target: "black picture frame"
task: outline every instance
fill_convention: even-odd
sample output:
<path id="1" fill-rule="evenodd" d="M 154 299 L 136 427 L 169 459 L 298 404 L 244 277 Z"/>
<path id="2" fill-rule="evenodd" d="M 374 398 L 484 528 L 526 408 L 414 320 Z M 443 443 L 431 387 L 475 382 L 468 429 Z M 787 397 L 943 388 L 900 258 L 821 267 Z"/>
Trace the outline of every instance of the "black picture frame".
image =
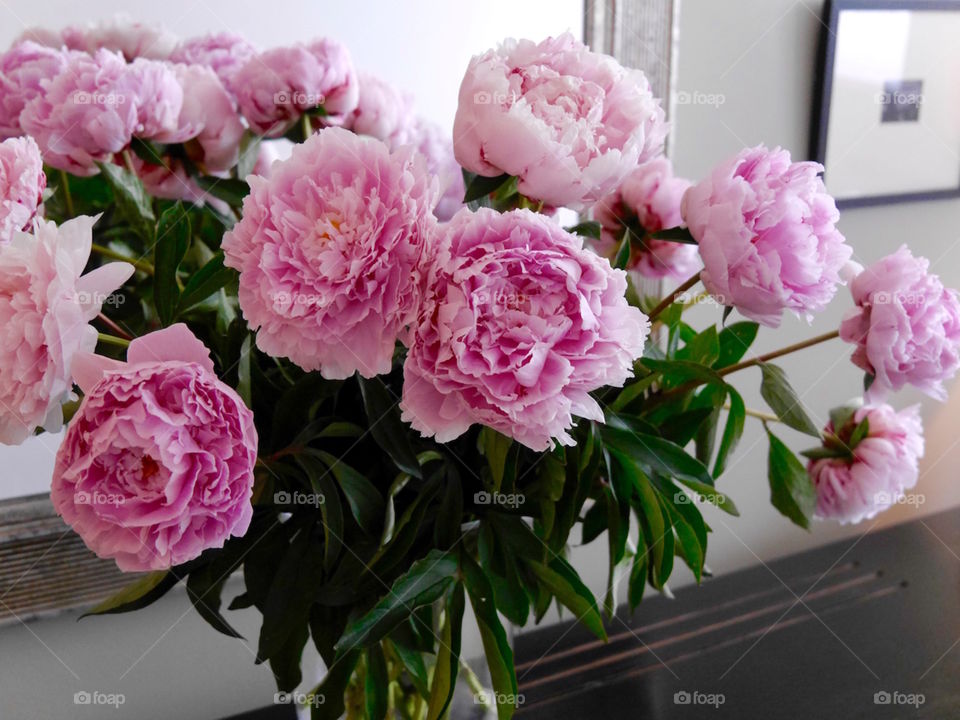
<path id="1" fill-rule="evenodd" d="M 824 7 L 817 67 L 810 150 L 810 157 L 825 166 L 835 56 L 840 13 L 844 11 L 867 10 L 946 11 L 960 12 L 960 0 L 827 0 Z M 858 197 L 837 198 L 838 208 L 865 207 L 897 203 L 960 198 L 960 172 L 958 172 L 956 188 L 882 195 L 870 195 Z M 825 167 L 824 175 L 828 182 L 829 169 Z"/>

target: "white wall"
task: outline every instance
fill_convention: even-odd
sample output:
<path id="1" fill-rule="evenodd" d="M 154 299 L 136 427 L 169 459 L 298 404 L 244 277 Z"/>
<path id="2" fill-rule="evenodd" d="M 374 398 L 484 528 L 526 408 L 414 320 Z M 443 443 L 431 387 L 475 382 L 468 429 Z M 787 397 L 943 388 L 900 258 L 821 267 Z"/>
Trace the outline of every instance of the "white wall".
<path id="1" fill-rule="evenodd" d="M 509 36 L 541 38 L 570 30 L 580 36 L 582 0 L 486 0 L 482 3 L 421 0 L 277 0 L 267 3 L 244 0 L 172 0 L 133 3 L 120 0 L 93 0 L 81 4 L 73 0 L 5 0 L 0 3 L 0 47 L 4 47 L 27 26 L 63 27 L 123 11 L 142 21 L 162 24 L 183 38 L 210 31 L 235 31 L 264 48 L 319 36 L 333 37 L 348 45 L 357 67 L 380 75 L 414 95 L 419 113 L 451 127 L 460 80 L 470 58 Z M 209 720 L 271 703 L 275 687 L 268 669 L 254 666 L 252 651 L 239 641 L 219 636 L 189 609 L 184 594 L 174 592 L 172 597 L 134 615 L 87 619 L 78 624 L 72 616 L 0 628 L 0 717 L 4 720 L 50 720 L 102 718 Z M 47 437 L 32 439 L 25 448 L 0 448 L 0 498 L 48 489 L 57 440 Z M 124 693 L 127 702 L 119 711 L 76 708 L 72 694 L 79 690 Z M 239 619 L 229 614 L 255 651 L 259 617 L 248 611 Z M 468 632 L 465 642 L 468 657 L 481 652 L 478 634 Z M 146 656 L 127 674 L 128 667 L 146 650 Z M 237 592 L 224 592 L 227 602 Z"/>

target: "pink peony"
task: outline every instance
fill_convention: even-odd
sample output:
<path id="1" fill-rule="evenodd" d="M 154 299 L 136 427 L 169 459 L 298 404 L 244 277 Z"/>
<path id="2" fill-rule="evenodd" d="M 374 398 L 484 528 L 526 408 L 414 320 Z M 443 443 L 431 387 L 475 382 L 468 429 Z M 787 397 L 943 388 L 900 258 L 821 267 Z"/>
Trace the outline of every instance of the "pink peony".
<path id="1" fill-rule="evenodd" d="M 0 57 L 0 140 L 21 135 L 20 114 L 27 103 L 42 93 L 41 82 L 53 78 L 62 71 L 67 61 L 67 54 L 58 49 L 54 49 L 26 40 L 14 46 Z"/>
<path id="2" fill-rule="evenodd" d="M 208 174 L 227 171 L 238 163 L 240 139 L 245 131 L 230 97 L 217 76 L 212 70 L 204 66 L 176 64 L 171 68 L 183 91 L 183 100 L 178 119 L 172 129 L 154 136 L 159 142 L 174 143 L 189 140 L 186 151 L 192 162 L 200 167 Z"/>
<path id="3" fill-rule="evenodd" d="M 241 112 L 255 132 L 270 137 L 281 137 L 303 114 L 321 106 L 332 123 L 340 122 L 356 108 L 358 100 L 358 85 L 350 56 L 345 47 L 332 40 L 322 39 L 309 44 L 273 49 L 252 57 L 238 72 L 235 78 L 237 97 Z"/>
<path id="4" fill-rule="evenodd" d="M 170 135 L 180 129 L 179 120 L 184 100 L 185 91 L 178 80 L 177 76 L 169 64 L 153 60 L 137 59 L 128 66 L 128 71 L 118 90 L 132 98 L 137 110 L 137 126 L 134 130 L 133 135 L 140 138 L 153 139 Z"/>
<path id="5" fill-rule="evenodd" d="M 45 85 L 45 92 L 31 100 L 24 109 L 20 117 L 23 129 L 37 141 L 48 164 L 78 175 L 93 175 L 98 171 L 95 163 L 109 161 L 113 155 L 126 147 L 139 127 L 137 98 L 133 93 L 127 65 L 121 55 L 101 49 L 93 56 L 78 53 L 70 55 L 65 68 Z"/>
<path id="6" fill-rule="evenodd" d="M 347 117 L 343 126 L 359 134 L 369 135 L 388 143 L 392 148 L 409 141 L 411 128 L 410 99 L 384 80 L 368 73 L 358 73 L 358 105 Z"/>
<path id="7" fill-rule="evenodd" d="M 897 252 L 882 259 L 859 274 L 850 284 L 855 307 L 846 313 L 840 327 L 840 338 L 857 346 L 852 357 L 854 364 L 876 377 L 870 389 L 870 397 L 911 384 L 933 397 L 943 401 L 947 397 L 941 381 L 951 378 L 960 366 L 960 305 L 956 291 L 944 288 L 939 278 L 928 272 L 929 262 L 924 258 L 915 258 L 904 244 Z"/>
<path id="8" fill-rule="evenodd" d="M 41 205 L 43 192 L 46 186 L 46 177 L 43 171 L 42 160 L 39 149 L 31 137 L 11 138 L 0 143 L 0 244 L 6 243 L 12 236 L 15 231 L 26 229 L 36 214 Z"/>
<path id="9" fill-rule="evenodd" d="M 48 29 L 44 27 L 29 27 L 19 34 L 10 47 L 13 47 L 28 41 L 43 46 L 59 50 L 64 47 L 64 40 L 61 32 Z"/>
<path id="10" fill-rule="evenodd" d="M 625 176 L 639 164 L 661 153 L 667 130 L 662 110 L 642 72 L 621 67 L 612 57 L 592 52 L 569 33 L 540 42 L 507 40 L 500 47 L 473 58 L 462 81 L 453 135 L 457 161 L 468 170 L 488 177 L 506 173 L 519 177 L 519 192 L 550 205 L 583 208 L 616 189 Z"/>
<path id="11" fill-rule="evenodd" d="M 177 38 L 164 29 L 134 21 L 126 13 L 119 13 L 111 19 L 82 27 L 75 26 L 64 29 L 61 34 L 62 41 L 68 48 L 93 54 L 101 48 L 122 54 L 127 61 L 142 58 L 162 60 L 168 57 L 176 45 Z"/>
<path id="12" fill-rule="evenodd" d="M 625 301 L 626 275 L 595 254 L 584 249 L 579 238 L 563 230 L 552 220 L 524 209 L 501 214 L 484 207 L 475 213 L 463 209 L 443 228 L 423 305 L 404 366 L 403 418 L 422 433 L 445 443 L 461 435 L 474 423 L 483 423 L 537 451 L 547 450 L 555 439 L 564 445 L 574 442 L 568 431 L 575 415 L 603 422 L 604 414 L 588 393 L 605 385 L 620 386 L 632 373 L 632 362 L 641 355 L 650 324 L 645 316 Z"/>
<path id="13" fill-rule="evenodd" d="M 853 252 L 834 225 L 839 216 L 833 198 L 826 193 L 819 174 L 823 167 L 813 162 L 792 163 L 788 152 L 778 148 L 772 151 L 760 146 L 746 149 L 713 170 L 708 178 L 688 190 L 682 201 L 682 215 L 698 244 L 705 270 L 700 274 L 705 287 L 721 303 L 736 307 L 743 315 L 771 327 L 778 327 L 785 308 L 805 317 L 824 308 L 834 296 L 841 272 Z"/>
<path id="14" fill-rule="evenodd" d="M 251 194 L 244 200 L 242 220 L 223 237 L 225 264 L 240 271 L 239 301 L 248 324 L 256 330 L 258 347 L 270 355 L 287 357 L 307 371 L 319 369 L 325 378 L 346 378 L 358 370 L 365 378 L 390 371 L 396 341 L 415 319 L 420 298 L 422 258 L 436 223 L 430 211 L 436 200 L 436 185 L 411 147 L 392 152 L 380 141 L 359 136 L 340 128 L 326 128 L 295 147 L 289 160 L 273 163 L 269 179 L 250 175 Z"/>
<path id="15" fill-rule="evenodd" d="M 193 65 L 204 65 L 213 70 L 233 97 L 237 95 L 236 75 L 243 66 L 257 54 L 256 48 L 243 37 L 229 33 L 220 33 L 193 38 L 180 43 L 168 58 L 172 62 Z"/>
<path id="16" fill-rule="evenodd" d="M 10 243 L 0 246 L 0 443 L 20 444 L 40 426 L 56 431 L 61 423 L 61 404 L 72 390 L 71 367 L 76 353 L 93 351 L 97 341 L 97 332 L 89 323 L 98 313 L 104 300 L 129 278 L 135 268 L 125 263 L 109 263 L 81 277 L 91 251 L 93 218 L 81 216 L 66 222 L 58 228 L 53 222 L 36 221 L 34 234 L 16 231 Z"/>
<path id="17" fill-rule="evenodd" d="M 288 159 L 291 155 L 295 144 L 284 138 L 279 138 L 272 140 L 264 140 L 259 143 L 257 147 L 258 156 L 253 169 L 253 174 L 261 176 L 265 178 L 269 178 L 272 172 L 272 167 L 275 162 Z"/>
<path id="18" fill-rule="evenodd" d="M 856 523 L 872 517 L 895 504 L 903 497 L 903 491 L 914 486 L 918 478 L 918 461 L 925 451 L 918 405 L 898 412 L 887 404 L 861 407 L 838 431 L 831 421 L 825 429 L 829 449 L 838 449 L 845 456 L 821 458 L 808 462 L 808 471 L 816 489 L 816 517 L 823 519 L 832 518 L 844 523 Z M 863 419 L 867 421 L 868 433 L 851 448 L 853 430 Z"/>
<path id="19" fill-rule="evenodd" d="M 683 225 L 680 209 L 682 196 L 691 184 L 687 180 L 675 177 L 669 160 L 660 156 L 642 165 L 627 177 L 616 192 L 599 201 L 593 208 L 594 219 L 601 223 L 602 232 L 600 241 L 594 244 L 598 252 L 607 257 L 613 257 L 619 247 L 626 229 L 630 227 L 636 240 L 632 245 L 628 269 L 650 278 L 670 277 L 679 280 L 686 280 L 700 268 L 699 255 L 694 245 L 648 238 L 647 234 Z"/>
<path id="20" fill-rule="evenodd" d="M 448 221 L 462 208 L 465 189 L 462 171 L 454 156 L 453 144 L 449 132 L 445 132 L 436 124 L 422 118 L 416 118 L 411 127 L 409 140 L 425 158 L 429 174 L 438 178 L 440 186 L 440 198 L 434 210 L 435 216 L 441 221 Z"/>
<path id="21" fill-rule="evenodd" d="M 57 456 L 51 490 L 53 507 L 99 557 L 114 558 L 122 571 L 145 571 L 166 569 L 196 558 L 207 548 L 222 547 L 227 538 L 246 534 L 252 515 L 251 500 L 258 441 L 252 413 L 233 390 L 218 379 L 207 350 L 182 323 L 134 340 L 128 350 L 126 363 L 87 353 L 76 357 L 75 378 L 85 394 Z"/>

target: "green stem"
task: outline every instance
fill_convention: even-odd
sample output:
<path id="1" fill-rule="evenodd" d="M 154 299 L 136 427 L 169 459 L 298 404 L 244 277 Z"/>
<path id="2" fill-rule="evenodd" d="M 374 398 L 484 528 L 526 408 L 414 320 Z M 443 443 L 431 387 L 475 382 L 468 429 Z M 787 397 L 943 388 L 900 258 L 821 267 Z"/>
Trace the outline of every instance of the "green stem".
<path id="1" fill-rule="evenodd" d="M 128 263 L 132 265 L 138 270 L 152 276 L 154 273 L 154 268 L 152 264 L 141 260 L 137 260 L 116 252 L 104 246 L 93 243 L 91 247 L 91 251 L 104 257 Z"/>
<path id="2" fill-rule="evenodd" d="M 68 215 L 71 218 L 75 217 L 75 213 L 73 201 L 69 185 L 69 176 L 65 171 L 61 170 L 60 173 L 61 182 L 63 190 L 65 203 Z"/>
<path id="3" fill-rule="evenodd" d="M 302 129 L 304 137 L 305 142 L 313 133 L 312 123 L 310 115 L 308 113 L 304 113 L 301 117 Z"/>
<path id="4" fill-rule="evenodd" d="M 482 705 L 488 710 L 493 709 L 490 704 L 487 690 L 469 665 L 461 659 L 460 662 L 461 671 L 467 684 L 471 690 L 478 703 Z"/>
<path id="5" fill-rule="evenodd" d="M 745 415 L 757 418 L 765 422 L 780 422 L 780 418 L 778 416 L 749 408 L 745 408 L 744 411 Z M 724 410 L 728 411 L 732 408 L 729 403 L 722 406 Z"/>
<path id="6" fill-rule="evenodd" d="M 649 318 L 651 323 L 665 310 L 674 303 L 677 298 L 696 284 L 700 278 L 699 272 L 683 283 L 661 301 L 649 314 Z"/>
<path id="7" fill-rule="evenodd" d="M 785 355 L 831 340 L 839 336 L 839 329 L 837 329 L 785 347 L 718 370 L 718 375 L 723 376 L 750 367 L 754 366 Z"/>
<path id="8" fill-rule="evenodd" d="M 98 341 L 101 343 L 123 348 L 128 348 L 130 344 L 130 341 L 115 336 L 102 333 L 98 333 Z"/>

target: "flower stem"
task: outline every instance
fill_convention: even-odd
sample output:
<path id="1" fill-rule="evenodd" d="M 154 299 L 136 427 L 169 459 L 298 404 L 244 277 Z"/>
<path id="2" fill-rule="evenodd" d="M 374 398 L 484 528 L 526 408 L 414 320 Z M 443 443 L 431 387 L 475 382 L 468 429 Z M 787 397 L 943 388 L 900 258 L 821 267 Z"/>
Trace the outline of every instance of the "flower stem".
<path id="1" fill-rule="evenodd" d="M 728 366 L 717 371 L 720 376 L 724 376 L 731 373 L 766 362 L 771 360 L 833 339 L 839 337 L 839 329 L 837 329 L 765 354 Z"/>
<path id="2" fill-rule="evenodd" d="M 652 323 L 657 317 L 661 313 L 674 303 L 677 298 L 696 284 L 700 278 L 699 272 L 679 286 L 667 296 L 650 312 L 648 317 Z"/>
<path id="3" fill-rule="evenodd" d="M 118 347 L 125 348 L 129 347 L 130 341 L 126 340 L 126 339 L 102 333 L 98 333 L 98 341 L 101 343 Z"/>
<path id="4" fill-rule="evenodd" d="M 302 130 L 304 137 L 304 141 L 310 138 L 313 133 L 312 123 L 310 115 L 307 113 L 305 113 L 301 116 Z"/>
<path id="5" fill-rule="evenodd" d="M 60 170 L 60 176 L 64 195 L 64 199 L 68 215 L 72 218 L 75 216 L 75 213 L 73 201 L 69 185 L 69 177 L 66 171 Z"/>
<path id="6" fill-rule="evenodd" d="M 130 341 L 134 339 L 133 336 L 124 330 L 116 323 L 101 312 L 98 316 L 98 319 L 105 324 L 118 336 L 125 340 Z"/>
<path id="7" fill-rule="evenodd" d="M 469 665 L 461 659 L 460 664 L 461 671 L 467 684 L 474 696 L 476 704 L 480 704 L 488 711 L 492 709 L 490 705 L 488 694 L 486 689 L 480 680 Z"/>
<path id="8" fill-rule="evenodd" d="M 132 265 L 138 270 L 152 276 L 154 273 L 154 268 L 152 264 L 141 260 L 137 260 L 116 252 L 104 246 L 93 243 L 91 247 L 91 251 L 104 257 L 128 263 Z"/>
<path id="9" fill-rule="evenodd" d="M 767 413 L 749 408 L 744 408 L 744 414 L 748 416 L 754 417 L 765 422 L 780 422 L 780 418 L 773 414 Z M 729 403 L 722 406 L 724 410 L 728 411 L 732 408 Z"/>

